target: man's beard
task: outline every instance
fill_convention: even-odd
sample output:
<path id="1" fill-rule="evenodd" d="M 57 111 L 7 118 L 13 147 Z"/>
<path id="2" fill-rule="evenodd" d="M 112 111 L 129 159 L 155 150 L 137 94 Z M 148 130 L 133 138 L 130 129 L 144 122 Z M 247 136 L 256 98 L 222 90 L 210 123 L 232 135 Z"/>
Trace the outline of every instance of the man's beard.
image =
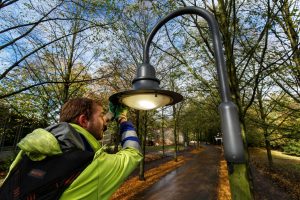
<path id="1" fill-rule="evenodd" d="M 103 131 L 104 133 L 107 129 L 107 126 L 105 125 L 104 124 Z"/>

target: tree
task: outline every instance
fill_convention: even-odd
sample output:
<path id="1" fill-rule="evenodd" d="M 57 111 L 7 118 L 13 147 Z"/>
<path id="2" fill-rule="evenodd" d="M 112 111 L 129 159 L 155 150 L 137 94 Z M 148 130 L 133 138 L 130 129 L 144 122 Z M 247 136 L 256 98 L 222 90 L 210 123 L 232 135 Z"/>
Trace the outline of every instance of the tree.
<path id="1" fill-rule="evenodd" d="M 278 11 L 278 15 L 276 15 L 276 23 L 272 27 L 272 31 L 276 38 L 276 47 L 273 48 L 276 53 L 277 62 L 275 62 L 277 69 L 272 75 L 273 79 L 277 84 L 280 87 L 291 97 L 300 104 L 299 98 L 300 76 L 300 72 L 299 68 L 300 64 L 300 45 L 299 32 L 300 28 L 299 24 L 300 20 L 300 5 L 298 1 L 290 0 L 285 0 L 281 1 L 274 1 L 274 3 L 277 7 Z"/>
<path id="2" fill-rule="evenodd" d="M 14 6 L 20 6 L 25 13 L 21 12 L 17 17 L 17 20 L 10 20 L 12 19 L 16 19 L 9 11 L 2 13 L 5 26 L 1 31 L 1 43 L 4 43 L 1 48 L 0 58 L 3 62 L 3 69 L 0 76 L 0 81 L 6 80 L 10 79 L 9 74 L 13 73 L 14 70 L 22 70 L 26 67 L 26 62 L 34 61 L 38 53 L 43 50 L 50 51 L 55 48 L 56 44 L 62 40 L 67 41 L 72 37 L 81 33 L 86 34 L 93 32 L 98 31 L 107 25 L 107 21 L 114 22 L 114 18 L 109 16 L 103 17 L 106 14 L 110 12 L 110 5 L 104 2 L 92 3 L 88 2 L 64 1 L 54 1 L 45 3 L 40 2 L 17 4 Z M 40 82 L 42 83 L 28 85 L 23 87 L 18 90 L 0 95 L 3 98 L 16 94 L 41 85 L 47 84 L 49 82 Z M 66 31 L 70 26 L 74 22 L 81 25 L 74 26 L 67 33 L 60 27 L 64 27 Z M 22 14 L 26 15 L 26 13 L 32 11 L 32 19 L 22 16 Z M 95 34 L 91 34 L 89 40 L 96 39 Z M 11 34 L 12 30 L 17 33 L 19 34 Z M 10 55 L 10 59 L 6 59 L 8 54 Z M 10 8 L 15 10 L 15 7 Z"/>
<path id="3" fill-rule="evenodd" d="M 57 113 L 61 105 L 71 97 L 78 96 L 84 96 L 89 91 L 88 88 L 92 81 L 103 79 L 109 75 L 102 73 L 100 77 L 92 76 L 92 67 L 101 55 L 96 43 L 102 40 L 100 36 L 104 26 L 98 26 L 106 21 L 99 18 L 98 14 L 94 14 L 101 8 L 97 7 L 101 3 L 93 4 L 86 2 L 82 2 L 78 4 L 75 2 L 66 2 L 59 6 L 59 11 L 55 12 L 56 16 L 55 20 L 49 16 L 50 20 L 46 20 L 39 24 L 35 29 L 35 33 L 31 33 L 21 38 L 28 43 L 14 44 L 16 51 L 16 56 L 24 57 L 27 52 L 24 51 L 26 45 L 35 49 L 44 46 L 21 62 L 18 67 L 12 69 L 3 78 L 1 83 L 3 87 L 1 98 L 9 99 L 13 103 L 17 98 L 13 95 L 24 92 L 20 95 L 24 101 L 24 96 L 29 96 L 30 104 L 37 108 L 37 113 L 42 113 L 40 116 L 48 122 L 57 120 Z M 47 8 L 48 4 L 44 4 L 40 7 L 33 4 L 29 7 L 37 12 L 44 6 Z M 43 46 L 46 40 L 52 42 L 49 45 Z M 98 25 L 94 26 L 93 21 L 97 21 Z M 85 21 L 89 16 L 95 17 Z M 22 79 L 18 79 L 21 75 Z M 95 7 L 89 10 L 93 6 Z"/>
<path id="4" fill-rule="evenodd" d="M 147 111 L 144 111 L 142 114 L 140 124 L 141 124 L 139 134 L 140 132 L 141 149 L 142 147 L 143 158 L 141 162 L 140 162 L 139 179 L 140 180 L 144 181 L 145 179 L 144 175 L 145 167 L 145 157 L 146 153 L 145 149 L 146 145 L 146 141 L 148 130 L 148 120 Z"/>

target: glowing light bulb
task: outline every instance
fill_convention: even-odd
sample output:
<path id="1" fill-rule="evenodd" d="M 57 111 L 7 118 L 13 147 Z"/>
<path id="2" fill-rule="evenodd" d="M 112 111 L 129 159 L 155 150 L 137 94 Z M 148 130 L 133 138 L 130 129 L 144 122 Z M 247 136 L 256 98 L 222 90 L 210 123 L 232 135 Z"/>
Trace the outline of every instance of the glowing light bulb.
<path id="1" fill-rule="evenodd" d="M 166 105 L 172 102 L 172 99 L 169 97 L 165 95 L 157 94 L 138 94 L 129 96 L 123 98 L 122 103 L 123 103 L 128 106 L 139 110 L 149 110 L 161 107 Z"/>
<path id="2" fill-rule="evenodd" d="M 140 107 L 142 107 L 146 109 L 152 109 L 156 107 L 157 106 L 153 103 L 149 101 L 145 100 L 140 100 L 138 103 Z"/>

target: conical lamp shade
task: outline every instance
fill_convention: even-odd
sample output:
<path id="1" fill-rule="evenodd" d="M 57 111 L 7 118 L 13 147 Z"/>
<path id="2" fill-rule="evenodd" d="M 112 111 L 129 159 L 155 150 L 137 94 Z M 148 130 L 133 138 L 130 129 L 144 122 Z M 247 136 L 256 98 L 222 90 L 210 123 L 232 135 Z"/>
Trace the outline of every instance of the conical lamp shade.
<path id="1" fill-rule="evenodd" d="M 175 92 L 170 91 L 166 90 L 128 90 L 130 91 L 125 91 L 117 93 L 113 95 L 109 98 L 110 101 L 114 103 L 121 103 L 126 105 L 129 107 L 139 110 L 150 110 L 154 109 L 168 105 L 172 105 L 181 101 L 183 98 L 181 95 Z"/>

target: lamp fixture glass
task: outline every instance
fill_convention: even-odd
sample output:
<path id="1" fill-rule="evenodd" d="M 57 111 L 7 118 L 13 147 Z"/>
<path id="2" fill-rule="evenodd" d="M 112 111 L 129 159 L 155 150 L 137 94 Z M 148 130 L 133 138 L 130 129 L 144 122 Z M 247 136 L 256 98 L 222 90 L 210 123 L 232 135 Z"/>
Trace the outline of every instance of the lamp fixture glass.
<path id="1" fill-rule="evenodd" d="M 173 105 L 183 100 L 183 96 L 181 94 L 171 91 L 167 90 L 155 89 L 149 89 L 145 90 L 141 89 L 142 90 L 129 90 L 116 93 L 109 97 L 109 99 L 112 103 L 116 104 L 121 103 L 126 105 L 129 107 L 139 110 L 150 110 L 165 106 L 172 105 Z"/>
<path id="2" fill-rule="evenodd" d="M 135 109 L 142 110 L 149 110 L 159 108 L 171 103 L 172 101 L 172 99 L 168 96 L 160 94 L 150 93 L 146 94 L 136 94 L 128 96 L 123 97 L 122 102 L 124 104 Z"/>

